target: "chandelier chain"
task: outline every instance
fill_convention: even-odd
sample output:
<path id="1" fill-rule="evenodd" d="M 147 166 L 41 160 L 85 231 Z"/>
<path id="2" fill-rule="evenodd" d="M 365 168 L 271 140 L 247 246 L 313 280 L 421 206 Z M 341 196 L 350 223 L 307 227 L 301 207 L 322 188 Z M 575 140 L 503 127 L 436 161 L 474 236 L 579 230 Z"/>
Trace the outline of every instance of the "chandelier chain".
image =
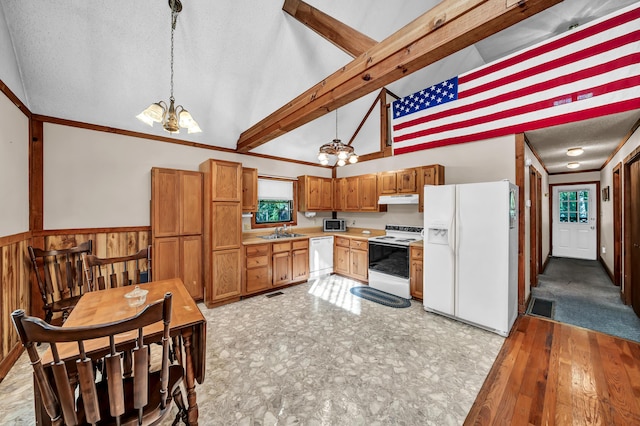
<path id="1" fill-rule="evenodd" d="M 171 26 L 171 33 L 170 68 L 170 100 L 174 100 L 173 94 L 174 90 L 174 33 L 176 25 L 178 14 L 175 5 L 175 1 L 171 1 L 171 11 L 172 9 L 171 18 L 172 21 Z"/>

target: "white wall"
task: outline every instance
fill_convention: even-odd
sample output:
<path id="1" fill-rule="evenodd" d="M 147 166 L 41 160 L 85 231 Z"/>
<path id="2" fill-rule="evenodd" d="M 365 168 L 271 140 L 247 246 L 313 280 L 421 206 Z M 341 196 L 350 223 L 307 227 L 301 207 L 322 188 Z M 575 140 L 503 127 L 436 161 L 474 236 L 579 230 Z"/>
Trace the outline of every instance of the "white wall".
<path id="1" fill-rule="evenodd" d="M 507 179 L 515 183 L 515 139 L 513 135 L 483 141 L 442 147 L 370 161 L 348 165 L 338 169 L 337 177 L 345 177 L 382 171 L 396 170 L 418 166 L 433 164 L 442 164 L 445 168 L 445 184 L 493 181 Z M 364 228 L 383 229 L 385 224 L 423 225 L 423 213 L 418 213 L 416 205 L 389 205 L 387 213 L 340 213 L 339 216 L 348 220 L 348 225 Z"/>
<path id="2" fill-rule="evenodd" d="M 198 170 L 199 164 L 210 158 L 240 162 L 245 166 L 257 168 L 259 173 L 294 178 L 299 175 L 308 174 L 331 177 L 331 169 L 298 164 L 155 141 L 151 140 L 54 124 L 44 123 L 44 228 L 48 230 L 57 229 L 105 227 L 144 226 L 150 225 L 150 171 L 153 166 L 189 170 Z M 299 214 L 298 221 L 299 226 L 314 226 L 313 222 Z"/>
<path id="3" fill-rule="evenodd" d="M 29 123 L 28 118 L 0 91 L 0 236 L 7 236 L 29 231 Z"/>
<path id="4" fill-rule="evenodd" d="M 638 129 L 600 172 L 601 189 L 609 186 L 610 192 L 610 201 L 606 202 L 601 201 L 600 218 L 601 222 L 600 233 L 600 244 L 601 246 L 598 252 L 611 272 L 614 268 L 614 244 L 613 221 L 613 168 L 620 163 L 632 152 L 640 146 L 640 129 Z M 624 194 L 624 166 L 621 172 L 621 195 Z M 606 253 L 602 253 L 601 247 L 606 249 Z M 622 227 L 624 227 L 624 210 Z M 632 212 L 632 214 L 638 215 L 638 212 Z"/>
<path id="5" fill-rule="evenodd" d="M 574 183 L 595 182 L 600 181 L 600 172 L 596 171 L 591 171 L 593 172 L 574 173 L 561 174 L 557 175 L 553 175 L 549 176 L 549 184 L 555 185 L 556 184 Z"/>

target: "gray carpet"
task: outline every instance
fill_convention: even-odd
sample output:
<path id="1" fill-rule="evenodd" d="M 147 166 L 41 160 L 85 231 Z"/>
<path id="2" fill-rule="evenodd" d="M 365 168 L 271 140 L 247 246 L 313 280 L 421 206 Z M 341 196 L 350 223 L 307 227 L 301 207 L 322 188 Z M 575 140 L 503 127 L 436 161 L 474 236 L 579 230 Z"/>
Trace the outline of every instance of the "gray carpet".
<path id="1" fill-rule="evenodd" d="M 620 298 L 620 288 L 613 284 L 601 264 L 597 261 L 563 258 L 550 258 L 544 273 L 539 276 L 539 283 L 537 287 L 532 288 L 532 297 L 554 301 L 554 320 L 602 332 L 608 334 L 640 342 L 640 319 L 636 315 L 631 307 L 623 304 Z"/>

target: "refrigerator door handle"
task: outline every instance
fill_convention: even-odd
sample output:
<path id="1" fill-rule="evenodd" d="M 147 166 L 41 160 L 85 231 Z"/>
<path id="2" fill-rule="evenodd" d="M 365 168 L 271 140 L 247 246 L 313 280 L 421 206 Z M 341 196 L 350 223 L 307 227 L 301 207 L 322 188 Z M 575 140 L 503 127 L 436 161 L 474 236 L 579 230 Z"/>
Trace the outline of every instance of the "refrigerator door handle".
<path id="1" fill-rule="evenodd" d="M 454 225 L 454 217 L 456 217 L 452 215 L 449 226 L 448 231 L 447 229 L 448 235 L 448 245 L 452 253 L 455 253 L 455 246 Z"/>

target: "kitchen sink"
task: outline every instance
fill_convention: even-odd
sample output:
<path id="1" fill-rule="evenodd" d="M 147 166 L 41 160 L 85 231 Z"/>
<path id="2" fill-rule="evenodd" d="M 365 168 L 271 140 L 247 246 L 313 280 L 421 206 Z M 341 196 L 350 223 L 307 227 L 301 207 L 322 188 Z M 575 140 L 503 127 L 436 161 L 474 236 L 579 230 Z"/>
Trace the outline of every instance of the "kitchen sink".
<path id="1" fill-rule="evenodd" d="M 272 234 L 261 236 L 258 237 L 269 240 L 278 239 L 283 239 L 297 237 L 301 237 L 305 236 L 304 234 L 288 233 L 284 234 Z"/>

